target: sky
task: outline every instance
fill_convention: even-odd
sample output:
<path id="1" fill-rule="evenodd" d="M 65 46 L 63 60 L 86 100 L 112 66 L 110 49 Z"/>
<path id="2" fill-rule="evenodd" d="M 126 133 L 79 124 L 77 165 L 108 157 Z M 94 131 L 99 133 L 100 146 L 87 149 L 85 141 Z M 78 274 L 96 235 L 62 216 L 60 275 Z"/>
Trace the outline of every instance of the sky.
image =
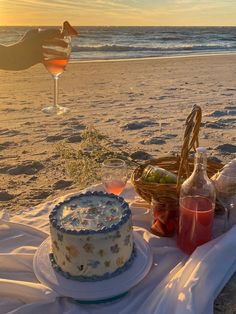
<path id="1" fill-rule="evenodd" d="M 121 25 L 140 26 L 236 26 L 236 0 L 0 0 L 0 26 L 15 25 L 61 25 L 64 20 L 68 20 L 73 26 L 103 25 L 112 26 L 110 25 L 123 26 Z"/>

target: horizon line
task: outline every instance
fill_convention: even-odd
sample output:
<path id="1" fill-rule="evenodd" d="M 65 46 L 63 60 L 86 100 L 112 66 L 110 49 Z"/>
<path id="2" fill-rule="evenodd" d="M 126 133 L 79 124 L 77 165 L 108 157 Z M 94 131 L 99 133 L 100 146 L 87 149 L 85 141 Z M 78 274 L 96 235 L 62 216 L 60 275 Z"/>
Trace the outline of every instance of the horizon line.
<path id="1" fill-rule="evenodd" d="M 236 25 L 72 25 L 75 27 L 236 27 Z M 20 24 L 22 25 L 0 25 L 0 27 L 41 27 L 59 27 L 62 25 L 51 25 L 33 24 L 35 25 L 25 24 L 26 25 Z"/>

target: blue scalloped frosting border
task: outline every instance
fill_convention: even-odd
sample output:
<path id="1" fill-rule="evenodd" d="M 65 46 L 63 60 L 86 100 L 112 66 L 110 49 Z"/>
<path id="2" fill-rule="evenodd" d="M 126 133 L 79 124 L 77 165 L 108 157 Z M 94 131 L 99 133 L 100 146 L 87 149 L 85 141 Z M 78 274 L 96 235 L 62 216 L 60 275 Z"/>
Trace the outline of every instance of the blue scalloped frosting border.
<path id="1" fill-rule="evenodd" d="M 65 201 L 58 203 L 51 212 L 49 216 L 49 218 L 51 225 L 59 231 L 63 233 L 77 235 L 84 235 L 106 233 L 114 231 L 119 229 L 121 225 L 128 221 L 131 215 L 131 211 L 127 202 L 121 197 L 115 195 L 111 193 L 107 193 L 100 191 L 93 191 L 95 192 L 88 191 L 88 192 L 77 195 L 70 198 Z M 86 229 L 76 230 L 66 229 L 61 225 L 57 222 L 56 215 L 58 210 L 61 206 L 66 204 L 72 201 L 72 200 L 80 198 L 86 196 L 94 196 L 104 196 L 116 199 L 120 202 L 122 208 L 124 209 L 122 217 L 120 221 L 111 225 L 108 227 L 104 226 L 99 230 L 90 230 Z"/>
<path id="2" fill-rule="evenodd" d="M 57 264 L 54 258 L 53 253 L 49 253 L 49 256 L 51 264 L 54 270 L 56 271 L 67 279 L 80 281 L 83 282 L 89 282 L 100 281 L 112 278 L 118 275 L 119 275 L 128 269 L 132 264 L 137 255 L 137 250 L 134 242 L 133 247 L 133 249 L 131 255 L 129 259 L 123 266 L 119 268 L 115 271 L 111 273 L 105 273 L 104 275 L 100 276 L 95 275 L 91 276 L 74 276 L 67 272 L 64 272 Z"/>

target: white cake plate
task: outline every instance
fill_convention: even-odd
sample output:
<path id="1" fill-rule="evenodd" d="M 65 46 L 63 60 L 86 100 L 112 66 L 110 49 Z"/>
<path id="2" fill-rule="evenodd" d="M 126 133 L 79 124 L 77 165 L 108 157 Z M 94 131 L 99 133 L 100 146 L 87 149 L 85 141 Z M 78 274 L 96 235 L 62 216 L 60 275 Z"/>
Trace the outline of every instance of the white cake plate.
<path id="1" fill-rule="evenodd" d="M 52 266 L 49 258 L 50 242 L 50 238 L 46 239 L 39 247 L 34 257 L 33 266 L 36 277 L 42 283 L 55 291 L 62 296 L 70 297 L 82 302 L 99 301 L 115 298 L 124 294 L 141 281 L 148 273 L 152 265 L 152 253 L 149 245 L 135 230 L 133 233 L 137 252 L 133 262 L 129 268 L 120 274 L 111 278 L 105 280 L 92 282 L 81 282 L 77 280 L 67 279 L 54 270 Z"/>

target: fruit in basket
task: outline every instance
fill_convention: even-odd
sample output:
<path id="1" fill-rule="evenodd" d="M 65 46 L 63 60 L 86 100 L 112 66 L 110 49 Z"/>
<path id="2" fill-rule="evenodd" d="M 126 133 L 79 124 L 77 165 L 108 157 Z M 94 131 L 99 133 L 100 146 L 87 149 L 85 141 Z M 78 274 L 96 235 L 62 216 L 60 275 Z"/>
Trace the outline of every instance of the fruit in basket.
<path id="1" fill-rule="evenodd" d="M 160 167 L 151 165 L 149 165 L 145 167 L 145 168 L 142 175 L 142 179 L 147 182 L 153 183 L 168 184 L 176 184 L 177 182 L 177 176 L 174 174 Z"/>
<path id="2" fill-rule="evenodd" d="M 170 204 L 161 204 L 157 202 L 153 202 L 152 205 L 152 219 L 151 230 L 155 235 L 162 236 L 173 236 L 176 230 L 177 230 L 178 222 L 178 218 L 179 210 L 178 205 Z"/>

